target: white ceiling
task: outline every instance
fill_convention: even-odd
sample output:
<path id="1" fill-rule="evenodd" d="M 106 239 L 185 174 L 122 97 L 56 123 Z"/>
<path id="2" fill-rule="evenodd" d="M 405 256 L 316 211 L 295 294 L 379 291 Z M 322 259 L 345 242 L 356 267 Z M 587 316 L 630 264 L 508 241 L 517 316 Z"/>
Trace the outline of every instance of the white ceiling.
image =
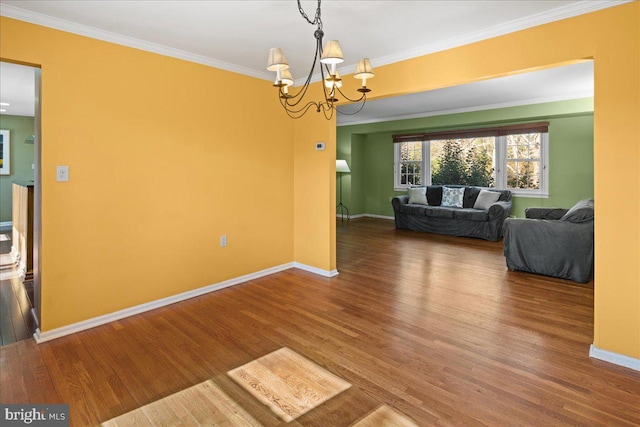
<path id="1" fill-rule="evenodd" d="M 35 68 L 3 62 L 0 62 L 0 102 L 11 104 L 8 106 L 0 106 L 0 114 L 34 117 L 35 105 Z"/>
<path id="2" fill-rule="evenodd" d="M 30 22 L 221 68 L 268 80 L 274 79 L 266 69 L 268 48 L 281 47 L 287 56 L 294 77 L 300 81 L 311 65 L 315 41 L 313 34 L 316 29 L 300 16 L 295 0 L 281 1 L 155 1 L 145 0 L 123 1 L 30 1 L 0 0 L 0 14 Z M 553 21 L 624 3 L 629 0 L 595 1 L 546 0 L 388 1 L 363 1 L 325 0 L 322 5 L 325 40 L 336 39 L 340 41 L 346 61 L 338 69 L 343 75 L 352 72 L 357 60 L 365 56 L 370 58 L 374 68 L 401 60 L 461 45 Z M 304 0 L 301 5 L 310 17 L 315 13 L 316 1 Z M 375 79 L 368 85 L 375 91 Z M 450 109 L 466 107 L 449 105 Z"/>
<path id="3" fill-rule="evenodd" d="M 590 97 L 594 96 L 593 75 L 593 61 L 586 61 L 555 68 L 487 80 L 458 86 L 401 96 L 369 101 L 359 113 L 354 115 L 338 114 L 338 125 L 347 125 L 457 113 L 497 108 L 509 107 L 539 103 Z M 345 112 L 353 111 L 355 107 L 345 106 L 339 108 Z"/>

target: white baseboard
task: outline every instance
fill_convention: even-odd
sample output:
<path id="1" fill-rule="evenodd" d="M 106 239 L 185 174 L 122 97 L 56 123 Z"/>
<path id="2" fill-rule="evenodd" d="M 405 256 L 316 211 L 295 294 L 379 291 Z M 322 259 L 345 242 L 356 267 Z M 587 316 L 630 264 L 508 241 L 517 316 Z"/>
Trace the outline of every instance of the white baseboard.
<path id="1" fill-rule="evenodd" d="M 149 311 L 158 308 L 179 302 L 242 283 L 296 267 L 295 263 L 292 262 L 221 282 L 146 303 L 69 325 L 43 332 L 38 328 L 34 334 L 34 337 L 37 343 L 41 343 L 102 325 L 131 316 Z"/>
<path id="2" fill-rule="evenodd" d="M 12 221 L 3 221 L 5 222 L 0 222 L 0 231 L 4 231 L 11 230 L 12 228 Z"/>
<path id="3" fill-rule="evenodd" d="M 395 220 L 395 216 L 386 216 L 374 214 L 368 214 L 364 213 L 366 214 L 360 214 L 350 215 L 349 218 L 351 219 L 355 219 L 367 217 L 374 218 L 391 220 Z M 341 218 L 341 217 L 340 213 L 336 215 L 337 218 Z"/>
<path id="4" fill-rule="evenodd" d="M 593 358 L 601 360 L 614 364 L 635 370 L 640 372 L 640 359 L 639 359 L 600 349 L 596 347 L 592 344 L 590 347 L 589 356 Z"/>
<path id="5" fill-rule="evenodd" d="M 326 277 L 333 277 L 338 275 L 338 271 L 334 270 L 330 271 L 295 262 L 291 262 L 221 282 L 168 297 L 160 299 L 93 318 L 62 327 L 43 332 L 38 328 L 33 335 L 37 343 L 42 343 L 118 320 L 199 296 L 222 289 L 293 268 L 297 268 Z"/>
<path id="6" fill-rule="evenodd" d="M 301 269 L 312 273 L 326 277 L 334 277 L 338 275 L 339 274 L 337 270 L 330 270 L 332 271 L 317 268 L 315 267 L 300 263 L 294 261 L 293 266 L 293 267 Z"/>
<path id="7" fill-rule="evenodd" d="M 388 216 L 372 214 L 365 214 L 364 216 L 372 218 L 382 219 L 389 220 L 395 220 L 395 217 L 393 216 Z"/>

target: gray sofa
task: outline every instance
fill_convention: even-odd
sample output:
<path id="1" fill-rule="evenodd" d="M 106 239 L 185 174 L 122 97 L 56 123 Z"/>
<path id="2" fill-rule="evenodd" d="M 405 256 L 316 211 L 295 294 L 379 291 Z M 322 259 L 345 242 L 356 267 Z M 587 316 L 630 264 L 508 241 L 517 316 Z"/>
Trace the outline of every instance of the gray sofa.
<path id="1" fill-rule="evenodd" d="M 557 277 L 583 283 L 588 282 L 593 275 L 594 251 L 594 199 L 580 201 L 570 209 L 548 208 L 529 208 L 525 210 L 525 218 L 508 218 L 504 224 L 504 253 L 508 269 L 517 270 Z"/>
<path id="2" fill-rule="evenodd" d="M 492 241 L 497 241 L 502 237 L 503 223 L 505 219 L 509 217 L 511 210 L 511 192 L 507 190 L 488 190 L 499 195 L 499 199 L 485 209 L 473 208 L 482 189 L 478 187 L 447 185 L 451 188 L 464 188 L 463 207 L 441 206 L 443 194 L 443 186 L 426 186 L 426 197 L 428 204 L 409 204 L 409 195 L 396 196 L 391 200 L 394 211 L 396 228 L 449 235 L 479 238 Z"/>

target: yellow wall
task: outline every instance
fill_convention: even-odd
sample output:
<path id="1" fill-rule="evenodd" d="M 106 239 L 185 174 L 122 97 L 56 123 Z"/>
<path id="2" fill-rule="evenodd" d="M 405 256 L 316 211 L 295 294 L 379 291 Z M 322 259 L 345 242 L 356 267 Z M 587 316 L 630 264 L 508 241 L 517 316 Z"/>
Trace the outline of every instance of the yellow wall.
<path id="1" fill-rule="evenodd" d="M 295 209 L 294 228 L 294 241 L 295 261 L 327 271 L 336 270 L 335 241 L 336 217 L 335 202 L 335 183 L 336 135 L 335 116 L 330 120 L 326 120 L 323 115 L 311 111 L 304 117 L 295 121 L 294 132 L 294 202 Z M 316 151 L 315 146 L 316 142 L 325 142 L 327 148 L 323 151 Z M 322 98 L 317 85 L 314 88 L 316 96 L 313 100 Z"/>
<path id="2" fill-rule="evenodd" d="M 49 329 L 292 260 L 327 270 L 335 269 L 335 125 L 314 115 L 295 122 L 283 116 L 274 100 L 271 88 L 262 81 L 2 18 L 0 41 L 1 57 L 43 65 L 43 323 Z M 368 84 L 377 98 L 444 87 L 591 58 L 595 60 L 595 167 L 596 239 L 594 344 L 599 348 L 640 359 L 640 90 L 640 4 L 635 2 L 375 69 L 377 77 Z M 245 212 L 221 206 L 250 186 L 255 190 Z M 71 182 L 63 185 L 53 181 L 56 164 L 71 165 Z M 217 237 L 224 232 L 229 235 L 229 249 L 217 248 Z M 327 142 L 327 152 L 314 152 L 313 143 L 320 140 Z M 261 206 L 261 215 L 256 215 L 254 206 Z M 260 129 L 258 137 L 248 130 Z"/>
<path id="3" fill-rule="evenodd" d="M 595 347 L 640 359 L 640 69 L 640 2 L 634 2 L 619 6 L 406 61 L 377 68 L 375 79 L 369 84 L 375 96 L 380 97 L 421 91 L 554 66 L 593 57 L 595 65 L 594 161 L 596 213 L 595 260 L 595 310 L 594 341 Z"/>
<path id="4" fill-rule="evenodd" d="M 0 57 L 42 66 L 42 322 L 42 332 L 150 301 L 293 261 L 293 123 L 281 110 L 272 87 L 266 81 L 13 20 L 1 18 Z M 55 165 L 70 165 L 70 182 L 55 182 Z M 219 248 L 219 235 L 228 235 L 228 248 Z"/>

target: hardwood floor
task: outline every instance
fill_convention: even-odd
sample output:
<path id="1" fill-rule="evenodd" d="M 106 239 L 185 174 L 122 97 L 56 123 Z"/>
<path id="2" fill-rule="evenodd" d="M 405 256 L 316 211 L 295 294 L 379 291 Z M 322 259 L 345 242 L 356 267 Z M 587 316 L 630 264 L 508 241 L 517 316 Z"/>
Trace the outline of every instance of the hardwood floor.
<path id="1" fill-rule="evenodd" d="M 24 287 L 18 278 L 14 264 L 11 260 L 10 254 L 11 248 L 11 232 L 2 232 L 0 235 L 0 346 L 7 345 L 22 340 L 30 338 L 35 330 L 36 327 L 31 312 L 31 303 Z"/>
<path id="2" fill-rule="evenodd" d="M 31 339 L 0 348 L 0 402 L 5 403 L 70 403 L 72 426 L 95 425 L 208 380 L 222 390 L 264 426 L 349 426 L 383 405 L 420 425 L 483 426 L 550 426 L 554 425 L 619 426 L 640 426 L 640 373 L 590 358 L 587 353 L 593 340 L 593 282 L 587 285 L 506 270 L 501 243 L 396 230 L 390 220 L 358 219 L 337 226 L 339 277 L 327 278 L 293 269 L 39 345 Z M 351 384 L 350 388 L 287 424 L 228 377 L 227 372 L 285 346 Z"/>

